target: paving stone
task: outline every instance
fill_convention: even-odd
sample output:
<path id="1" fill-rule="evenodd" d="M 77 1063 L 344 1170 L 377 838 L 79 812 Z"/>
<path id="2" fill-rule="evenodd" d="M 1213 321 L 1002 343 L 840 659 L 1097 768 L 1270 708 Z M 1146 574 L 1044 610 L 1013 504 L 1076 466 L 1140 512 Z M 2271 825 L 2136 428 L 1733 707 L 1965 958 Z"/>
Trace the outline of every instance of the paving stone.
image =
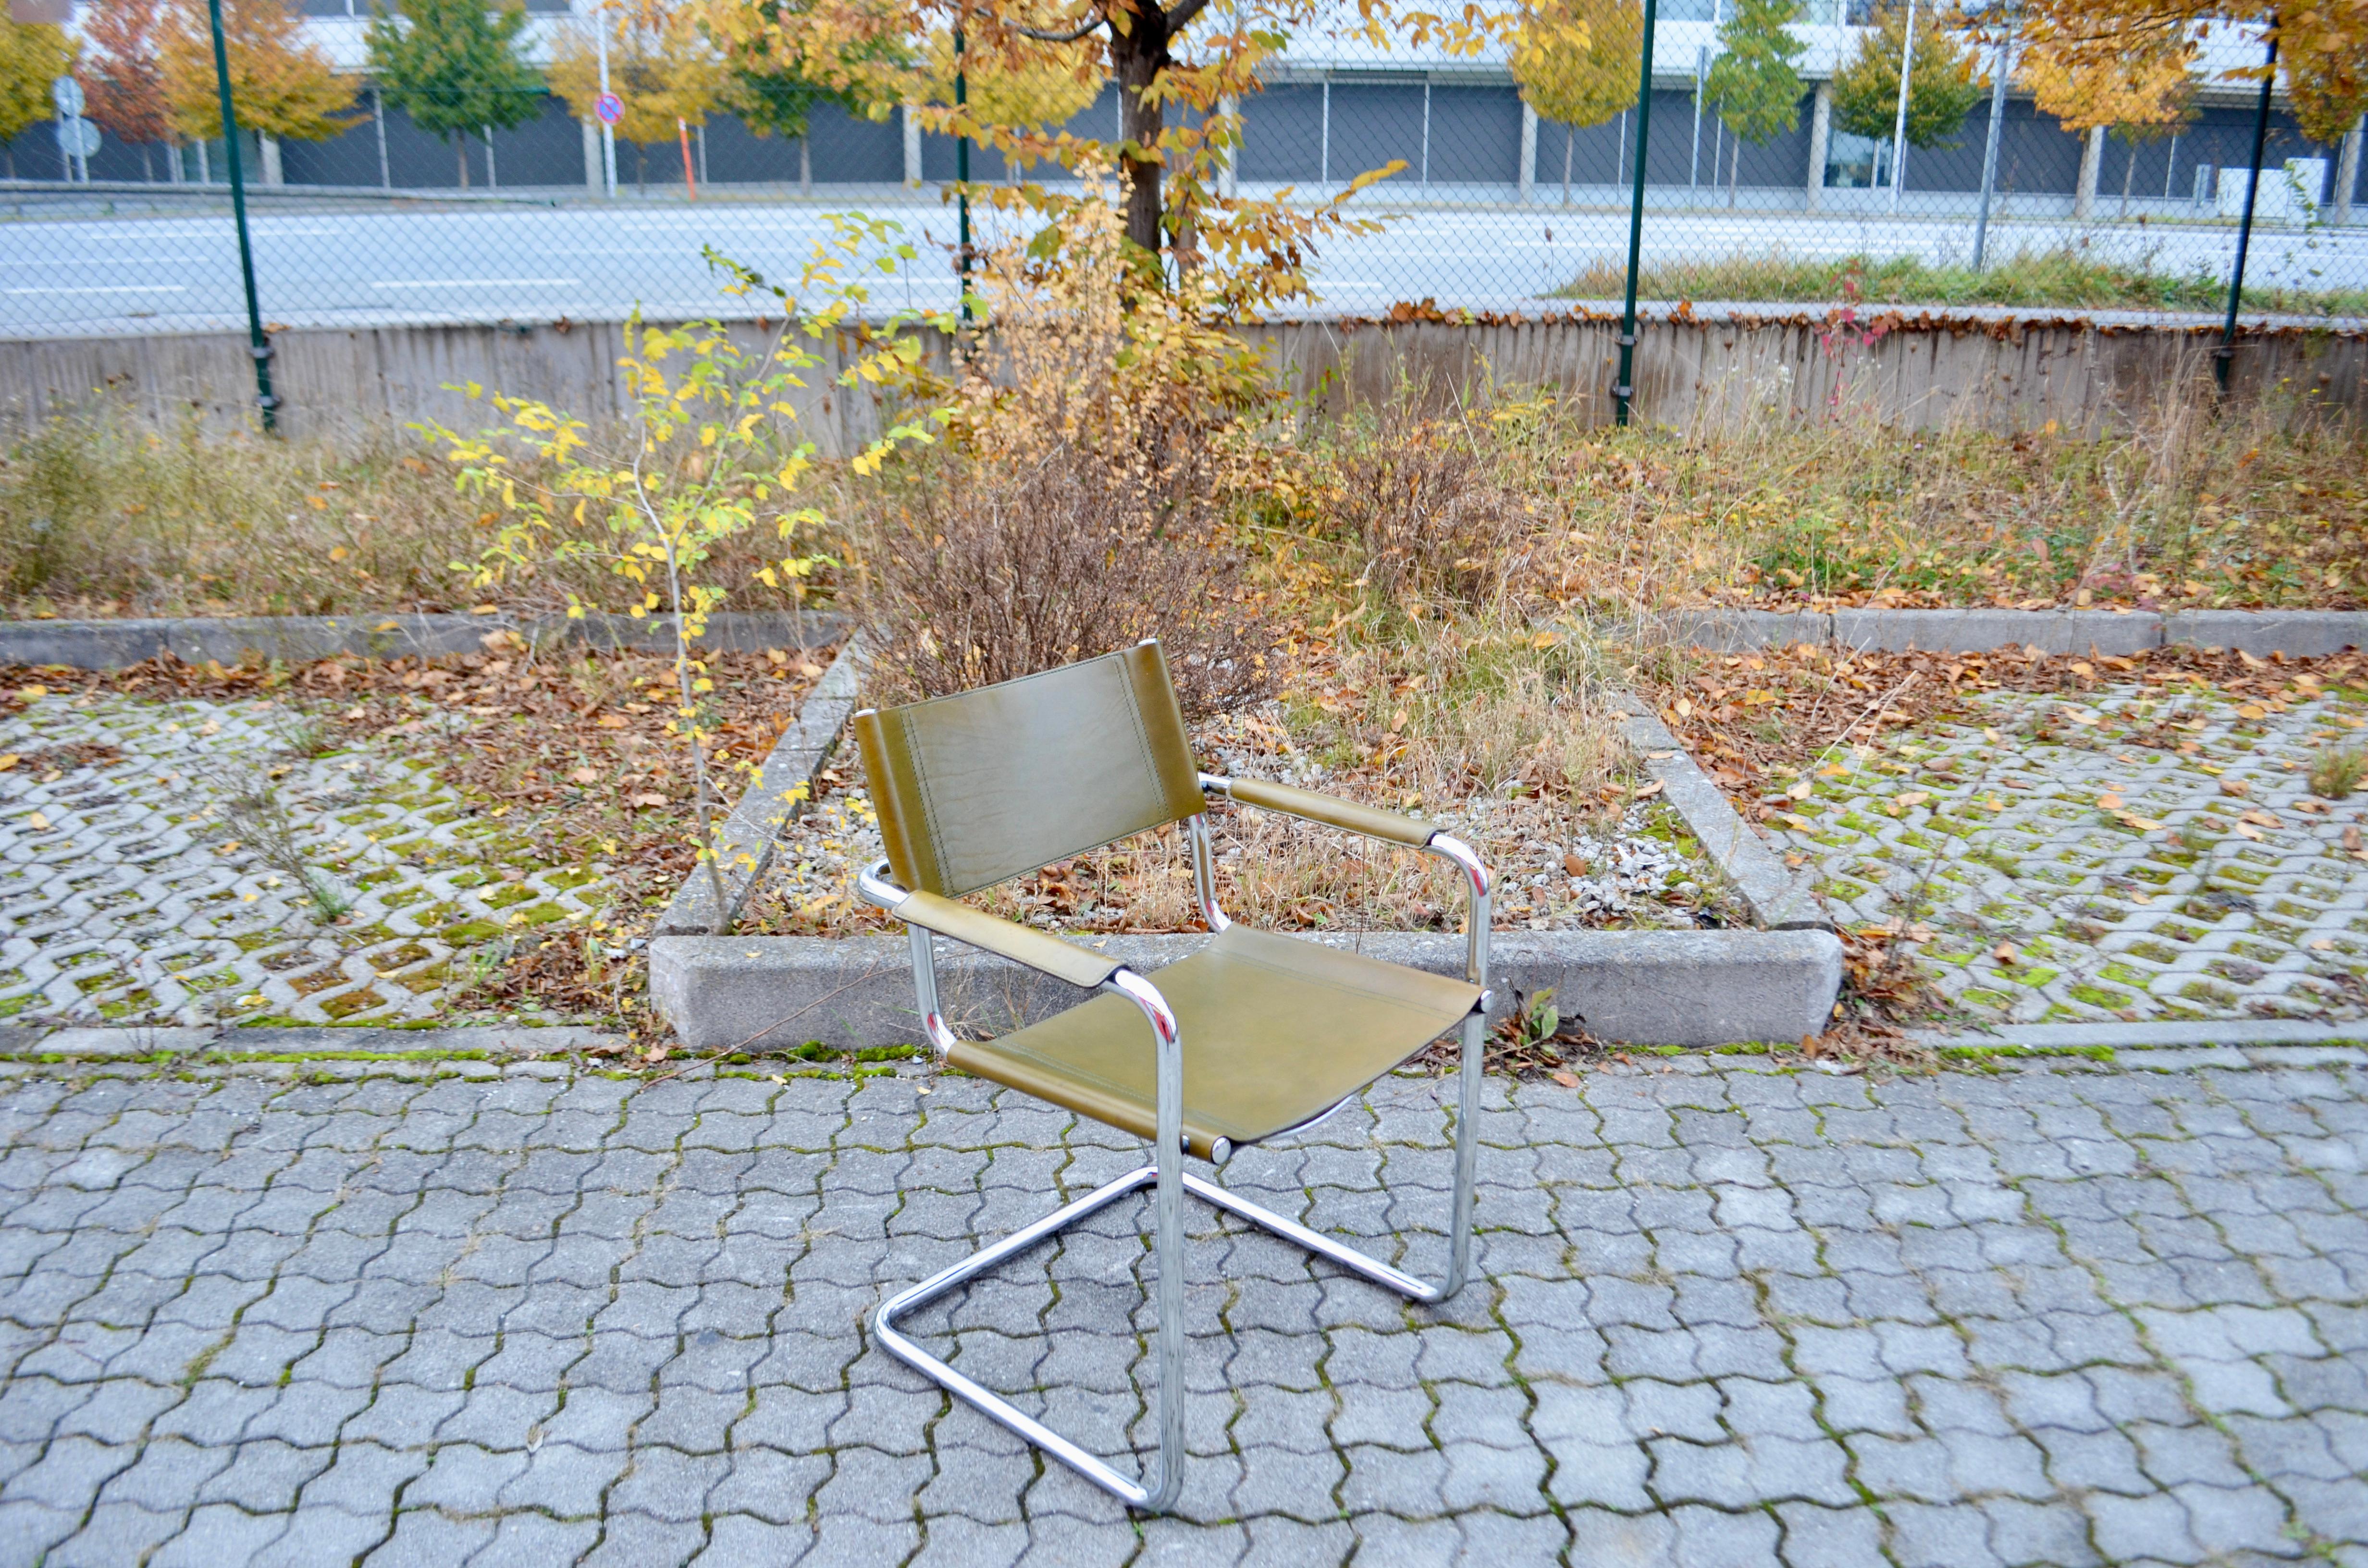
<path id="1" fill-rule="evenodd" d="M 1803 1081 L 1733 1062 L 1703 1075 L 1619 1068 L 1494 1098 L 1482 1124 L 1491 1163 L 1552 1193 L 1553 1236 L 1483 1232 L 1483 1274 L 1449 1312 L 1430 1312 L 1196 1215 L 1185 1500 L 1178 1520 L 1147 1524 L 866 1343 L 865 1315 L 888 1286 L 937 1266 L 999 1218 L 964 1209 L 945 1236 L 889 1236 L 894 1188 L 957 1148 L 987 1151 L 945 1178 L 1009 1194 L 1019 1219 L 1133 1151 L 970 1082 L 940 1080 L 928 1121 L 885 1108 L 846 1136 L 843 1083 L 772 1085 L 773 1115 L 720 1111 L 687 1079 L 627 1098 L 604 1082 L 499 1074 L 381 1094 L 210 1069 L 140 1116 L 148 1143 L 264 1150 L 182 1167 L 176 1210 L 68 1205 L 39 1212 L 58 1290 L 26 1324 L 0 1297 L 0 1539 L 136 1561 L 140 1551 L 294 1563 L 302 1537 L 335 1560 L 671 1562 L 1152 1562 L 1188 1552 L 1253 1562 L 1690 1562 L 2074 1563 L 2292 1556 L 2296 1525 L 2343 1551 L 2368 1540 L 2358 1475 L 2368 1471 L 2367 1295 L 2288 1295 L 2246 1252 L 2368 1271 L 2368 1229 L 2338 1193 L 2368 1115 L 2361 1069 L 2348 1065 L 2131 1074 L 2079 1062 L 1977 1075 Z M 974 1371 L 1129 1468 L 1147 1431 L 1144 1255 L 1129 1215 L 1013 1261 L 928 1329 Z M 1309 1170 L 1370 1220 L 1437 1224 L 1434 1191 L 1393 1205 L 1381 1181 L 1443 1182 L 1428 1079 L 1382 1082 L 1360 1127 L 1232 1173 L 1299 1211 Z M 38 1134 L 87 1154 L 134 1086 L 99 1076 L 74 1100 L 40 1073 L 0 1080 L 0 1179 Z M 173 1281 L 174 1294 L 121 1296 L 146 1332 L 79 1315 L 108 1272 Z M 1695 1200 L 1781 1192 L 1805 1230 L 1770 1232 Z M 552 1198 L 583 1181 L 608 1207 L 575 1241 L 549 1242 Z M 608 1096 L 569 1152 L 540 1106 Z M 777 1178 L 812 1195 L 779 1230 L 735 1228 L 778 1198 Z M 345 1190 L 360 1245 L 323 1244 L 324 1193 Z M 1878 1195 L 1931 1190 L 1948 1200 L 1886 1229 Z M 734 1152 L 677 1147 L 701 1125 L 730 1115 Z M 2015 1210 L 1957 1201 L 2017 1169 Z M 112 1204 L 142 1165 L 63 1192 Z M 1614 1188 L 1623 1160 L 1676 1187 Z M 401 1142 L 454 1150 L 395 1169 Z M 665 1232 L 693 1198 L 707 1230 Z M 1540 1119 L 1556 1102 L 1601 1114 Z"/>

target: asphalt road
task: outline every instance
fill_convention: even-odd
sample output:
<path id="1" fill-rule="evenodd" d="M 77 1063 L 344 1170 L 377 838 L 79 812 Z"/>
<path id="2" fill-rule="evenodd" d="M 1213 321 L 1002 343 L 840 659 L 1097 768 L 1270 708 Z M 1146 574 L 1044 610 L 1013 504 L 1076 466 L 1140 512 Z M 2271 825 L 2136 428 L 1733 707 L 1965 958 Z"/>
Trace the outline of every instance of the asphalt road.
<path id="1" fill-rule="evenodd" d="M 823 205 L 712 200 L 695 204 L 258 212 L 253 222 L 258 295 L 267 319 L 289 325 L 347 325 L 424 320 L 609 319 L 637 305 L 655 314 L 729 308 L 700 253 L 707 244 L 777 277 L 792 277 L 825 228 Z M 0 335 L 38 337 L 223 329 L 245 324 L 235 236 L 226 212 L 179 215 L 33 217 L 0 222 Z M 1325 303 L 1359 311 L 1430 296 L 1442 304 L 1507 307 L 1535 301 L 1600 260 L 1616 264 L 1626 244 L 1624 211 L 1538 209 L 1419 210 L 1396 216 L 1381 234 L 1340 237 L 1323 245 L 1315 265 Z M 1645 248 L 1648 262 L 1782 252 L 1804 257 L 1913 255 L 1933 264 L 1964 261 L 1972 245 L 1966 219 L 1710 211 L 1648 213 Z M 2167 273 L 2226 278 L 2236 244 L 2231 228 L 2009 221 L 1992 224 L 1992 256 L 2071 245 Z M 2261 227 L 2254 235 L 2248 279 L 2310 288 L 2368 287 L 2368 232 Z M 870 213 L 900 222 L 922 253 L 916 263 L 874 282 L 873 297 L 884 305 L 949 305 L 952 210 L 931 203 L 870 205 Z"/>

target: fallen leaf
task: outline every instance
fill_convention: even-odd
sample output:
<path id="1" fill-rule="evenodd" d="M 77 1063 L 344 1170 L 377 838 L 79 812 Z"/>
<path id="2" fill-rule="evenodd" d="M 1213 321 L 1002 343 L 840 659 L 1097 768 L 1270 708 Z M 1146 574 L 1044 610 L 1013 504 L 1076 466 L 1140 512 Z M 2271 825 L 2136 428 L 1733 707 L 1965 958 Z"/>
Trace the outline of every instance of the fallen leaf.
<path id="1" fill-rule="evenodd" d="M 2161 822 L 2138 816 L 2134 813 L 2123 812 L 2119 814 L 2119 820 L 2132 827 L 2144 832 L 2160 831 L 2166 825 Z"/>
<path id="2" fill-rule="evenodd" d="M 2093 666 L 2085 661 L 2075 661 L 2068 666 L 2072 673 L 2083 678 L 2092 677 L 2095 672 Z"/>
<path id="3" fill-rule="evenodd" d="M 666 795 L 655 792 L 644 792 L 632 795 L 630 803 L 636 807 L 655 807 L 663 806 L 667 803 Z"/>
<path id="4" fill-rule="evenodd" d="M 601 776 L 599 770 L 589 767 L 575 768 L 568 777 L 576 784 L 588 785 L 598 782 Z"/>
<path id="5" fill-rule="evenodd" d="M 1590 869 L 1589 862 L 1576 854 L 1567 854 L 1564 857 L 1563 863 L 1566 874 L 1575 879 L 1585 876 Z"/>
<path id="6" fill-rule="evenodd" d="M 499 607 L 495 604 L 487 603 L 478 605 L 472 608 L 471 614 L 478 616 L 485 616 L 498 614 Z"/>
<path id="7" fill-rule="evenodd" d="M 1675 704 L 1675 710 L 1679 719 L 1691 717 L 1694 710 L 1689 699 L 1679 698 Z"/>
<path id="8" fill-rule="evenodd" d="M 604 714 L 597 720 L 597 727 L 607 729 L 620 729 L 626 727 L 631 721 L 625 716 L 617 714 Z"/>
<path id="9" fill-rule="evenodd" d="M 2236 798 L 2244 798 L 2249 795 L 2249 783 L 2240 778 L 2223 778 L 2218 785 L 2220 793 Z"/>
<path id="10" fill-rule="evenodd" d="M 1656 779 L 1635 791 L 1634 799 L 1639 801 L 1651 798 L 1660 793 L 1664 787 L 1663 780 Z"/>
<path id="11" fill-rule="evenodd" d="M 0 755 L 0 772 L 5 772 L 15 767 L 22 758 L 17 754 L 12 754 Z"/>
<path id="12" fill-rule="evenodd" d="M 2259 705 L 2248 703 L 2239 707 L 2236 711 L 2238 718 L 2249 721 L 2256 721 L 2264 717 L 2267 710 Z"/>
<path id="13" fill-rule="evenodd" d="M 2017 949 L 2010 944 L 2001 943 L 1994 949 L 1993 957 L 1998 963 L 2010 965 L 2018 960 Z"/>
<path id="14" fill-rule="evenodd" d="M 1400 709 L 1393 713 L 1389 727 L 1390 733 L 1395 734 L 1402 732 L 1408 722 L 1409 715 L 1405 709 Z"/>
<path id="15" fill-rule="evenodd" d="M 1550 1074 L 1553 1081 L 1565 1087 L 1577 1088 L 1579 1080 L 1576 1074 L 1566 1070 L 1560 1070 Z"/>
<path id="16" fill-rule="evenodd" d="M 2257 809 L 2244 812 L 2240 820 L 2261 827 L 2272 829 L 2282 829 L 2283 824 L 2281 819 L 2267 812 Z"/>
<path id="17" fill-rule="evenodd" d="M 2239 835 L 2252 841 L 2260 842 L 2264 836 L 2260 830 L 2248 822 L 2240 820 L 2234 824 L 2234 831 Z"/>
<path id="18" fill-rule="evenodd" d="M 2117 794 L 2110 791 L 2099 796 L 2097 804 L 2100 810 L 2116 811 L 2122 808 L 2123 804 L 2123 799 Z"/>
<path id="19" fill-rule="evenodd" d="M 2085 715 L 2076 710 L 2065 710 L 2065 715 L 2073 722 L 2081 726 L 2094 727 L 2100 723 L 2100 720 L 2098 716 Z"/>
<path id="20" fill-rule="evenodd" d="M 44 812 L 35 811 L 28 818 L 29 825 L 38 831 L 46 831 L 52 825 Z"/>
<path id="21" fill-rule="evenodd" d="M 1806 800 L 1814 791 L 1814 781 L 1804 777 L 1790 786 L 1785 793 L 1793 800 Z M 8 759 L 13 763 L 14 757 Z"/>
<path id="22" fill-rule="evenodd" d="M 1894 803 L 1904 808 L 1920 804 L 1931 799 L 1929 792 L 1918 790 L 1904 792 L 1894 797 Z"/>
<path id="23" fill-rule="evenodd" d="M 2313 950 L 2324 951 L 2332 950 L 2336 945 L 2332 938 L 2322 937 L 2312 941 L 2309 945 Z"/>
<path id="24" fill-rule="evenodd" d="M 49 689 L 43 685 L 28 685 L 19 688 L 17 695 L 21 699 L 28 701 L 47 695 Z"/>
<path id="25" fill-rule="evenodd" d="M 2345 827 L 2341 835 L 2341 846 L 2349 851 L 2360 851 L 2363 846 L 2363 838 L 2360 828 L 2356 824 Z"/>

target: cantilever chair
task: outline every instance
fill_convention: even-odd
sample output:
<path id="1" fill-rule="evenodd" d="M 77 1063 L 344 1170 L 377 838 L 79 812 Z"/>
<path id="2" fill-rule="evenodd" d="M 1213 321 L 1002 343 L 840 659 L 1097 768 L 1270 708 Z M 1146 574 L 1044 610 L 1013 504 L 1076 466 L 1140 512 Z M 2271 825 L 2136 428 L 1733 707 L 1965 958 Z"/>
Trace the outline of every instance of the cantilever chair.
<path id="1" fill-rule="evenodd" d="M 1482 1064 L 1490 903 L 1488 873 L 1471 849 L 1426 823 L 1289 787 L 1198 772 L 1162 653 L 1153 639 L 1115 653 L 978 690 L 853 717 L 887 854 L 860 877 L 862 895 L 906 923 L 922 1028 L 949 1063 L 1151 1141 L 1151 1161 L 883 1302 L 874 1319 L 879 1340 L 901 1359 L 1136 1508 L 1164 1511 L 1180 1491 L 1184 1439 L 1182 1199 L 1187 1192 L 1417 1301 L 1438 1304 L 1457 1293 L 1468 1269 L 1474 1199 L 1474 1122 Z M 1155 1186 L 1159 1453 L 1136 1482 L 921 1348 L 898 1328 L 899 1319 L 1122 1197 Z M 1222 1165 L 1235 1149 L 1310 1126 L 1449 1030 L 1462 1030 L 1450 1255 L 1443 1278 L 1432 1285 L 1184 1171 L 1185 1153 Z M 1445 858 L 1460 868 L 1468 897 L 1466 975 L 1457 981 L 1231 923 L 1217 905 L 1205 808 L 1212 795 Z M 1144 976 L 1105 956 L 955 902 L 959 897 L 1104 844 L 1181 821 L 1190 837 L 1200 909 L 1213 937 L 1198 953 Z M 937 996 L 932 934 L 983 949 L 1100 995 L 991 1042 L 958 1040 L 942 1019 Z"/>

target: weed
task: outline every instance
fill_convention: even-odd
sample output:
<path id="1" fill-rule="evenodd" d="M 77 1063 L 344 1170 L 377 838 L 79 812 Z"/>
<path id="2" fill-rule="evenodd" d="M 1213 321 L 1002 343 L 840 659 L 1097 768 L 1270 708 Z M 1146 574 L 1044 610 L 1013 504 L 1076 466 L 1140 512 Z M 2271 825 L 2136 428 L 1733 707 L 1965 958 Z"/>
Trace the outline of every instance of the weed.
<path id="1" fill-rule="evenodd" d="M 2347 799 L 2360 784 L 2364 774 L 2368 774 L 2368 747 L 2355 746 L 2324 749 L 2313 758 L 2307 775 L 2308 785 L 2314 794 L 2330 800 Z"/>

